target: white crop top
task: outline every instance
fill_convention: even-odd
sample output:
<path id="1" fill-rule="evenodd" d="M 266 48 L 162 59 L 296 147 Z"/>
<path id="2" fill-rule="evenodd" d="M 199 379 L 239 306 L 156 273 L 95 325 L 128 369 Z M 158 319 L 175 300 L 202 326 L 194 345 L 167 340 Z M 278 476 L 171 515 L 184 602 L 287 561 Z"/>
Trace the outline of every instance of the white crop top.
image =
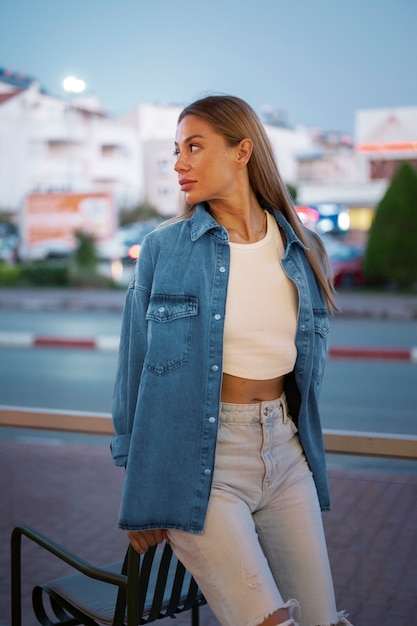
<path id="1" fill-rule="evenodd" d="M 224 332 L 223 363 L 223 372 L 234 376 L 256 380 L 265 380 L 284 375 L 294 368 L 296 357 L 295 337 L 297 324 L 298 306 L 298 295 L 294 285 L 284 272 L 280 262 L 283 256 L 284 248 L 279 228 L 273 216 L 267 211 L 267 234 L 261 241 L 247 244 L 230 243 L 231 262 L 227 296 Z"/>

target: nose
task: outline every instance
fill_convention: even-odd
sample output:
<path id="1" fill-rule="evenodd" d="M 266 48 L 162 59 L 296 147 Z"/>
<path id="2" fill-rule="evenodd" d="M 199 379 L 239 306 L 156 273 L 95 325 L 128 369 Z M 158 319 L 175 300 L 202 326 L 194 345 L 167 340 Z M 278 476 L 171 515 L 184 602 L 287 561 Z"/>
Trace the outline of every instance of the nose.
<path id="1" fill-rule="evenodd" d="M 178 173 L 187 170 L 188 166 L 184 155 L 183 152 L 179 152 L 177 156 L 174 166 L 174 170 Z"/>

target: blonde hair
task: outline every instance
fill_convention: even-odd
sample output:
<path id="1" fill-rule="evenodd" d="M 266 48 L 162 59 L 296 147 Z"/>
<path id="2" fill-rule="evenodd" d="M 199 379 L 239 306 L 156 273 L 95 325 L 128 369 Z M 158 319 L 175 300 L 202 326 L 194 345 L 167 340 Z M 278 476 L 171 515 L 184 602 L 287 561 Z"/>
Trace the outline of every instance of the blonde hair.
<path id="1" fill-rule="evenodd" d="M 178 118 L 178 124 L 188 115 L 195 115 L 210 124 L 218 133 L 222 135 L 230 146 L 238 145 L 243 138 L 249 138 L 253 144 L 253 151 L 248 164 L 249 182 L 261 205 L 281 211 L 301 241 L 307 246 L 306 255 L 317 279 L 323 290 L 329 312 L 338 309 L 333 297 L 334 290 L 331 278 L 330 264 L 322 243 L 318 236 L 313 233 L 308 235 L 296 212 L 291 198 L 280 176 L 271 145 L 263 125 L 253 109 L 243 100 L 237 97 L 226 95 L 212 95 L 197 100 L 185 107 Z M 178 219 L 186 219 L 194 213 L 196 205 L 185 203 Z"/>

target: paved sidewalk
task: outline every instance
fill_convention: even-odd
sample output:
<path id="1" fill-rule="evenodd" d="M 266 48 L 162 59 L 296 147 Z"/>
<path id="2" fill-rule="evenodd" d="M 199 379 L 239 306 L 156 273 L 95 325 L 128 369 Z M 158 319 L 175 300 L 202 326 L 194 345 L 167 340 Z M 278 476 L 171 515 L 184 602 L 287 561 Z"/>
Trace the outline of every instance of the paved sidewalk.
<path id="1" fill-rule="evenodd" d="M 53 437 L 40 434 L 36 438 L 23 430 L 21 436 L 8 439 L 0 437 L 0 474 L 2 482 L 0 496 L 0 625 L 10 626 L 9 538 L 13 526 L 22 523 L 29 524 L 93 563 L 100 564 L 120 559 L 127 545 L 124 533 L 116 528 L 123 470 L 114 466 L 108 450 L 109 439 L 81 437 L 74 444 L 60 434 Z M 417 517 L 417 475 L 358 473 L 332 469 L 330 473 L 333 502 L 332 512 L 324 513 L 324 517 L 339 609 L 348 609 L 354 626 L 408 626 L 414 623 L 417 612 L 417 544 L 415 536 Z M 65 573 L 66 566 L 61 567 L 54 559 L 24 541 L 22 551 L 24 567 L 23 591 L 25 597 L 22 626 L 34 626 L 30 603 L 31 588 L 34 584 Z M 218 622 L 208 606 L 201 610 L 201 626 L 218 626 Z M 186 614 L 177 619 L 178 626 L 189 624 L 190 616 Z"/>

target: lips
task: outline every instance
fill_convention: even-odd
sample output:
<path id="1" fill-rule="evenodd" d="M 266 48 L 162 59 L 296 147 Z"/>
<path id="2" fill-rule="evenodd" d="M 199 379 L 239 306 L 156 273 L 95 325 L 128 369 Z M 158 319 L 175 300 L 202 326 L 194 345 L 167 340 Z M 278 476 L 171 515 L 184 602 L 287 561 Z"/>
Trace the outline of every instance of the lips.
<path id="1" fill-rule="evenodd" d="M 179 179 L 179 184 L 180 186 L 182 191 L 186 191 L 190 189 L 190 187 L 196 182 L 193 180 L 184 178 L 180 178 L 182 179 Z"/>

